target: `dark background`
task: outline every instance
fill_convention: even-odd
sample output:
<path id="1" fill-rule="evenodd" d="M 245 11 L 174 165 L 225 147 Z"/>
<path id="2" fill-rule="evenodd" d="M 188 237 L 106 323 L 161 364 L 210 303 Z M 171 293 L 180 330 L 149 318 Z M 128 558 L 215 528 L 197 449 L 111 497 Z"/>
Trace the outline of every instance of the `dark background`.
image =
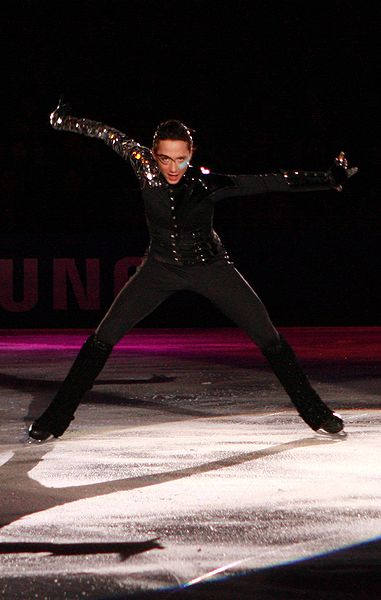
<path id="1" fill-rule="evenodd" d="M 378 85 L 380 72 L 380 4 L 376 2 L 346 4 L 340 0 L 328 3 L 219 1 L 163 2 L 121 0 L 48 2 L 25 0 L 1 3 L 2 134 L 0 147 L 1 225 L 0 258 L 15 258 L 15 290 L 20 287 L 18 263 L 23 257 L 38 257 L 41 265 L 40 300 L 35 309 L 27 314 L 2 314 L 1 327 L 87 327 L 97 323 L 112 298 L 108 289 L 103 294 L 100 311 L 79 311 L 75 305 L 60 314 L 49 307 L 49 270 L 52 257 L 101 257 L 105 270 L 120 257 L 141 255 L 148 241 L 138 187 L 129 166 L 99 141 L 52 130 L 48 118 L 61 93 L 72 106 L 72 114 L 99 120 L 126 132 L 145 145 L 150 145 L 155 125 L 166 118 L 179 118 L 196 130 L 195 166 L 204 165 L 217 172 L 244 173 L 275 172 L 282 168 L 327 169 L 338 152 L 345 149 L 349 162 L 361 169 L 341 193 L 275 194 L 222 202 L 216 209 L 215 225 L 236 264 L 263 299 L 277 325 L 380 325 L 380 173 L 381 153 Z M 229 323 L 205 301 L 190 294 L 177 294 L 143 322 L 141 326 L 221 326 Z"/>

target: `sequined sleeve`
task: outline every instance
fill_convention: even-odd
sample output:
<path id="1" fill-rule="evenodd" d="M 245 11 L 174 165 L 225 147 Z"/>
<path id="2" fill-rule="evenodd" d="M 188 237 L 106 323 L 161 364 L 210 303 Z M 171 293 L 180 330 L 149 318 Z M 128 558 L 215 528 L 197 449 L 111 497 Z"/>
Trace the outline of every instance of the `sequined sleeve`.
<path id="1" fill-rule="evenodd" d="M 89 137 L 100 139 L 110 147 L 125 160 L 129 160 L 135 173 L 139 180 L 141 187 L 150 186 L 160 186 L 159 169 L 150 149 L 140 144 L 125 134 L 100 122 L 95 121 L 85 118 L 79 118 L 68 115 L 61 115 L 55 111 L 50 116 L 50 122 L 53 128 L 65 131 L 77 133 Z"/>

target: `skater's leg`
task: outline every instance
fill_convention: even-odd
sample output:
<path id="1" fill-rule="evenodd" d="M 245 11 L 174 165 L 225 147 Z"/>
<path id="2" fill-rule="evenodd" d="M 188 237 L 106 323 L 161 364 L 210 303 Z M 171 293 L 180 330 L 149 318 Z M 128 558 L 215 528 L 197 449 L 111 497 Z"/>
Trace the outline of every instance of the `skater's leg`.
<path id="1" fill-rule="evenodd" d="M 147 261 L 127 283 L 115 299 L 107 314 L 96 331 L 84 344 L 74 362 L 68 374 L 48 408 L 29 428 L 29 436 L 42 442 L 52 435 L 56 437 L 61 436 L 74 418 L 74 414 L 84 394 L 91 389 L 96 378 L 105 364 L 114 346 L 131 327 L 152 311 L 168 296 L 172 293 L 170 279 L 159 264 Z"/>
<path id="2" fill-rule="evenodd" d="M 300 366 L 292 349 L 272 324 L 266 309 L 256 293 L 232 265 L 223 261 L 211 265 L 209 274 L 206 269 L 202 284 L 198 286 L 198 291 L 210 299 L 230 318 L 240 327 L 245 330 L 262 351 L 280 382 L 304 421 L 314 430 L 323 429 L 330 433 L 337 433 L 343 429 L 343 422 L 340 416 L 330 410 L 312 387 L 307 377 Z"/>
<path id="3" fill-rule="evenodd" d="M 143 264 L 117 295 L 106 314 L 96 329 L 96 335 L 105 342 L 114 345 L 118 343 L 123 336 L 145 317 L 148 315 L 176 290 L 181 289 L 182 283 L 173 271 L 164 264 L 149 257 Z"/>
<path id="4" fill-rule="evenodd" d="M 225 260 L 221 260 L 204 266 L 200 272 L 200 276 L 194 281 L 193 289 L 210 300 L 228 317 L 249 335 L 254 342 L 262 349 L 278 343 L 280 339 L 279 333 L 273 324 L 263 303 L 256 293 L 233 265 Z"/>

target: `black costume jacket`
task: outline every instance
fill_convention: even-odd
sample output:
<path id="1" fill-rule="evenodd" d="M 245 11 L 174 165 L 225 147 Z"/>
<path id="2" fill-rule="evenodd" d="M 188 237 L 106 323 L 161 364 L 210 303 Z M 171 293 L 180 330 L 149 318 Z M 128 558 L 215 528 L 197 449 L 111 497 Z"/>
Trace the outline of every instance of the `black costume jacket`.
<path id="1" fill-rule="evenodd" d="M 56 110 L 51 116 L 51 123 L 54 128 L 74 132 L 102 140 L 123 158 L 130 161 L 141 187 L 150 239 L 148 254 L 161 261 L 179 265 L 205 263 L 219 257 L 227 257 L 223 244 L 213 228 L 214 203 L 226 197 L 239 197 L 274 192 L 309 191 L 334 189 L 336 184 L 330 172 L 289 172 L 283 171 L 278 174 L 250 175 L 226 175 L 202 173 L 190 166 L 178 184 L 170 185 L 162 175 L 151 151 L 119 131 L 103 124 L 92 120 L 65 115 Z"/>

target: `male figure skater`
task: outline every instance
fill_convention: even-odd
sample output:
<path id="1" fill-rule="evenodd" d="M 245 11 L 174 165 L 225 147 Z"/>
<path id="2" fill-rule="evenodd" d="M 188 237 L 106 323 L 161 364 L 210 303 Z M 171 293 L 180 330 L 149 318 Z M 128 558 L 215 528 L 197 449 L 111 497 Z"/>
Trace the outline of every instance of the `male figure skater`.
<path id="1" fill-rule="evenodd" d="M 276 192 L 289 192 L 323 190 L 340 190 L 348 178 L 357 172 L 357 168 L 349 169 L 343 152 L 336 158 L 331 169 L 325 172 L 284 172 L 262 175 L 233 175 L 207 174 L 199 172 L 190 165 L 194 147 L 191 129 L 178 120 L 170 120 L 159 124 L 154 135 L 152 149 L 142 146 L 125 134 L 102 123 L 69 115 L 61 101 L 49 118 L 54 129 L 77 133 L 102 140 L 124 159 L 129 161 L 140 183 L 150 240 L 143 262 L 115 299 L 107 313 L 94 332 L 85 342 L 57 393 L 46 410 L 29 428 L 29 437 L 39 441 L 61 436 L 68 427 L 83 396 L 90 389 L 106 362 L 113 348 L 129 330 L 176 290 L 191 290 L 208 298 L 226 315 L 248 334 L 261 350 L 303 420 L 313 429 L 335 434 L 343 430 L 343 419 L 324 403 L 310 384 L 291 347 L 274 326 L 265 307 L 255 292 L 234 266 L 213 226 L 214 205 L 221 199 Z"/>

